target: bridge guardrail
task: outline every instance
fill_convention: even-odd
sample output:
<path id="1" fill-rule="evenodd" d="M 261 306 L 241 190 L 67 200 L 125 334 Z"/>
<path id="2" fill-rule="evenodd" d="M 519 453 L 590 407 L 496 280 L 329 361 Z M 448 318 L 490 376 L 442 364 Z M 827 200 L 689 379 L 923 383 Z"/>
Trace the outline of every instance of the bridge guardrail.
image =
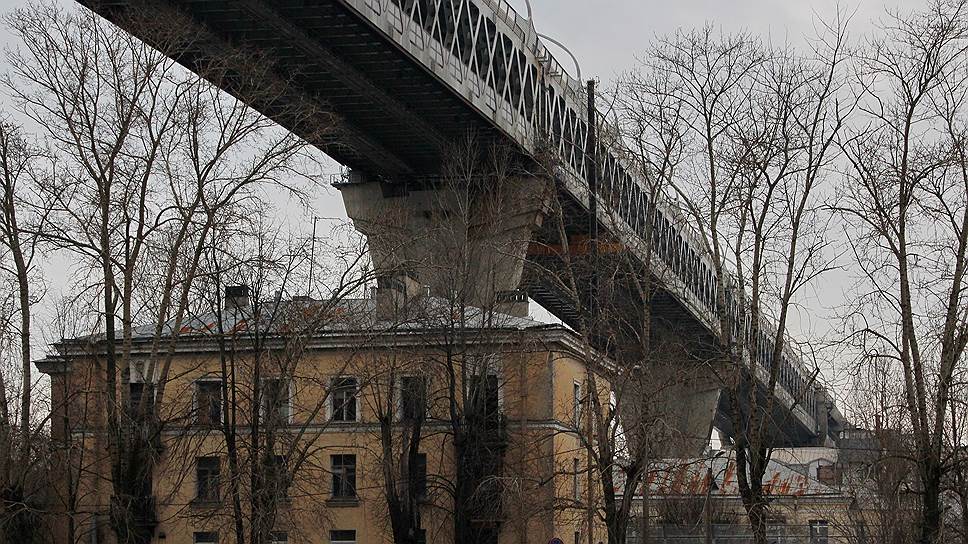
<path id="1" fill-rule="evenodd" d="M 587 132 L 584 112 L 587 96 L 584 85 L 568 74 L 528 21 L 505 0 L 368 0 L 371 10 L 376 3 L 383 17 L 391 13 L 406 26 L 393 37 L 406 49 L 413 45 L 403 37 L 416 30 L 430 48 L 441 71 L 434 71 L 459 92 L 464 92 L 466 78 L 476 79 L 475 87 L 484 90 L 476 107 L 488 104 L 492 121 L 524 148 L 532 151 L 539 135 L 547 135 L 562 157 L 561 166 L 579 200 L 588 201 L 588 189 L 585 180 L 585 143 Z M 658 202 L 648 202 L 643 182 L 632 175 L 621 150 L 604 146 L 599 147 L 601 179 L 599 199 L 616 210 L 623 231 L 642 240 L 645 220 L 660 228 L 658 236 L 652 234 L 662 250 L 652 252 L 651 257 L 669 267 L 679 284 L 679 294 L 699 319 L 714 331 L 719 330 L 715 298 L 710 296 L 715 287 L 710 258 L 700 236 L 667 196 L 662 194 Z M 787 341 L 782 356 L 779 383 L 789 405 L 799 399 L 798 411 L 812 420 L 824 416 L 821 410 L 831 399 L 820 385 L 808 386 L 812 373 Z M 756 346 L 762 345 L 764 334 L 775 334 L 775 324 L 763 316 L 756 328 Z M 756 363 L 747 360 L 757 376 L 771 363 L 759 348 Z M 603 131 L 617 138 L 621 131 L 601 114 Z M 737 301 L 728 300 L 733 324 L 739 332 Z M 342 0 L 351 6 L 364 0 Z M 736 285 L 727 285 L 728 299 Z M 366 18 L 372 16 L 364 10 L 355 10 Z M 747 322 L 745 328 L 748 333 L 754 329 Z M 471 51 L 459 49 L 470 44 Z"/>

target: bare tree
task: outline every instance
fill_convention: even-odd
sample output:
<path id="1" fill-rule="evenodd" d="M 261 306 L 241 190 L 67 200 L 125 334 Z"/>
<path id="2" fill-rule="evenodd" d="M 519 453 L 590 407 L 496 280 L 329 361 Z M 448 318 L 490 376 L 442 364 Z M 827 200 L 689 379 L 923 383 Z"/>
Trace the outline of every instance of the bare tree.
<path id="1" fill-rule="evenodd" d="M 848 542 L 862 544 L 880 542 L 903 544 L 916 542 L 918 530 L 916 521 L 919 500 L 916 491 L 916 464 L 911 435 L 906 430 L 902 387 L 896 379 L 897 361 L 889 357 L 881 357 L 875 353 L 870 356 L 865 364 L 857 368 L 852 377 L 850 406 L 852 410 L 851 419 L 857 428 L 848 430 L 842 440 L 838 463 L 842 481 L 841 489 L 852 499 L 852 505 L 844 515 L 830 516 L 838 524 L 837 528 Z"/>
<path id="2" fill-rule="evenodd" d="M 211 232 L 220 223 L 236 220 L 261 187 L 272 184 L 294 190 L 298 163 L 307 145 L 304 140 L 276 128 L 271 122 L 236 99 L 223 95 L 200 76 L 188 74 L 165 55 L 89 14 L 41 4 L 18 11 L 7 20 L 24 45 L 9 56 L 14 74 L 6 83 L 23 111 L 44 128 L 54 150 L 63 158 L 63 172 L 41 188 L 53 206 L 51 227 L 43 235 L 56 248 L 75 254 L 88 268 L 82 295 L 100 297 L 103 343 L 96 349 L 105 374 L 106 436 L 112 475 L 112 527 L 121 542 L 146 542 L 156 526 L 152 478 L 160 454 L 158 438 L 167 423 L 160 418 L 159 407 L 164 406 L 172 358 L 181 326 L 193 310 L 190 297 Z M 239 65 L 252 59 L 227 52 L 226 56 L 198 70 L 215 81 L 237 74 Z M 131 357 L 134 326 L 142 322 L 154 324 L 151 354 L 136 361 Z M 174 25 L 170 43 L 155 45 L 173 55 L 203 34 L 191 25 Z M 134 412 L 123 409 L 130 404 L 131 383 L 143 381 L 149 390 L 137 398 Z M 262 98 L 269 101 L 280 91 L 270 88 Z"/>
<path id="3" fill-rule="evenodd" d="M 872 40 L 860 57 L 859 88 L 867 124 L 843 143 L 850 165 L 848 180 L 841 191 L 839 208 L 855 232 L 849 237 L 858 274 L 857 299 L 849 316 L 849 332 L 856 350 L 863 356 L 873 352 L 900 362 L 897 378 L 902 384 L 906 430 L 912 434 L 921 505 L 918 542 L 939 542 L 942 534 L 942 484 L 953 459 L 944 439 L 948 419 L 952 414 L 952 400 L 962 386 L 955 379 L 964 360 L 968 331 L 965 309 L 965 278 L 968 267 L 968 212 L 964 139 L 966 3 L 937 1 L 910 15 L 892 15 L 885 26 L 883 39 Z"/>
<path id="4" fill-rule="evenodd" d="M 455 542 L 495 542 L 502 526 L 515 527 L 525 539 L 528 518 L 551 507 L 534 498 L 543 495 L 524 441 L 532 430 L 522 422 L 520 434 L 508 433 L 509 417 L 498 405 L 503 391 L 527 373 L 527 355 L 538 349 L 522 326 L 522 301 L 506 298 L 520 276 L 521 254 L 530 237 L 530 226 L 546 194 L 537 184 L 526 188 L 520 179 L 527 174 L 506 147 L 487 144 L 471 135 L 449 148 L 442 175 L 425 187 L 411 187 L 399 200 L 399 209 L 389 199 L 379 214 L 357 220 L 357 226 L 367 234 L 371 251 L 378 255 L 379 291 L 390 323 L 403 323 L 421 335 L 420 362 L 411 360 L 405 344 L 382 360 L 376 404 L 381 425 L 380 458 L 388 515 L 396 542 L 415 542 L 420 533 L 435 530 L 420 513 L 428 509 L 448 515 L 434 520 L 451 524 Z M 409 369 L 419 369 L 428 413 L 397 418 L 401 407 L 394 405 Z M 419 445 L 440 444 L 440 454 L 428 459 L 428 467 L 449 467 L 428 476 L 427 497 L 422 509 L 412 487 Z M 507 507 L 510 500 L 527 507 L 517 510 Z M 549 446 L 543 442 L 534 447 L 546 452 Z"/>
<path id="5" fill-rule="evenodd" d="M 681 104 L 687 155 L 669 186 L 681 197 L 677 202 L 694 227 L 693 238 L 711 259 L 716 329 L 712 371 L 720 375 L 732 398 L 730 418 L 737 456 L 740 491 L 757 543 L 765 542 L 767 500 L 761 483 L 770 459 L 770 445 L 785 422 L 772 420 L 782 371 L 795 359 L 786 333 L 787 317 L 799 291 L 829 267 L 825 253 L 824 218 L 819 215 L 822 186 L 831 169 L 837 135 L 850 108 L 839 105 L 845 59 L 844 20 L 838 20 L 816 41 L 808 59 L 791 49 L 769 50 L 749 35 L 716 36 L 710 27 L 659 41 L 644 67 L 667 82 L 670 99 Z M 793 405 L 804 402 L 811 387 L 810 375 L 798 369 L 798 380 L 784 384 L 793 392 Z M 776 326 L 766 325 L 768 316 L 775 318 Z"/>
<path id="6" fill-rule="evenodd" d="M 34 401 L 31 350 L 35 337 L 32 333 L 33 306 L 43 297 L 44 288 L 37 261 L 41 253 L 41 233 L 46 227 L 47 209 L 37 192 L 39 177 L 47 175 L 45 169 L 48 165 L 44 151 L 30 140 L 20 127 L 8 121 L 0 123 L 0 250 L 0 271 L 7 276 L 2 280 L 14 285 L 15 298 L 9 301 L 19 317 L 16 323 L 5 319 L 5 338 L 18 338 L 18 358 L 20 363 L 14 375 L 3 376 L 6 369 L 0 370 L 0 389 L 4 390 L 0 402 L 0 435 L 4 450 L 0 480 L 0 531 L 9 539 L 30 543 L 40 532 L 36 511 L 39 507 L 35 498 L 30 496 L 25 478 L 36 474 L 31 468 L 41 451 L 34 451 L 36 433 L 40 430 L 32 418 L 32 406 Z M 15 422 L 10 419 L 7 392 L 19 394 L 19 420 Z M 19 387 L 9 387 L 9 378 L 19 378 Z"/>
<path id="7" fill-rule="evenodd" d="M 231 514 L 218 507 L 200 515 L 207 519 L 229 519 L 236 541 L 268 544 L 282 521 L 295 532 L 311 533 L 325 513 L 319 481 L 326 480 L 330 470 L 320 463 L 326 444 L 322 440 L 334 416 L 328 409 L 337 393 L 347 393 L 345 410 L 359 411 L 359 393 L 366 384 L 356 381 L 349 390 L 336 379 L 352 368 L 353 355 L 336 362 L 318 359 L 312 344 L 321 336 L 336 330 L 357 331 L 371 325 L 358 303 L 360 293 L 373 277 L 366 267 L 364 246 L 358 241 L 344 245 L 341 238 L 332 235 L 333 243 L 316 242 L 331 258 L 307 273 L 308 256 L 303 242 L 296 247 L 270 232 L 276 226 L 269 224 L 240 235 L 234 225 L 207 248 L 206 279 L 196 297 L 207 301 L 219 350 L 216 364 L 207 366 L 207 383 L 216 385 L 218 391 L 195 392 L 194 411 L 187 424 L 203 422 L 220 438 L 216 451 L 200 451 L 206 433 L 178 445 L 182 457 L 192 463 L 197 454 L 225 456 L 229 464 L 225 481 Z M 250 256 L 229 249 L 249 246 L 231 241 L 240 237 L 251 239 Z M 311 274 L 317 287 L 315 298 L 306 297 Z M 245 288 L 231 297 L 222 294 L 241 289 L 228 281 Z M 194 401 L 182 398 L 177 403 L 192 406 Z M 199 515 L 186 508 L 180 515 Z M 214 401 L 218 414 L 211 414 Z M 198 401 L 199 393 L 208 403 Z"/>

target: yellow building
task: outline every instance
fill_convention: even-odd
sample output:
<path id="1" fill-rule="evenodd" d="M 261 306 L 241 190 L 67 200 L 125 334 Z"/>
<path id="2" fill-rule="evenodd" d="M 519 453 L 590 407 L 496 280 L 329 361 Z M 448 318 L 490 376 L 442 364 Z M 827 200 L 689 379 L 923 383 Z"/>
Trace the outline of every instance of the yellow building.
<path id="1" fill-rule="evenodd" d="M 270 543 L 393 543 L 390 498 L 395 497 L 411 530 L 412 542 L 455 543 L 458 518 L 480 542 L 545 544 L 556 537 L 569 544 L 603 541 L 596 517 L 588 515 L 598 484 L 589 474 L 587 457 L 576 430 L 583 428 L 589 354 L 571 330 L 493 311 L 456 307 L 452 301 L 400 292 L 392 287 L 376 290 L 368 298 L 321 301 L 302 299 L 249 303 L 247 289 L 229 288 L 222 311 L 183 320 L 183 324 L 135 328 L 129 345 L 117 344 L 117 383 L 113 401 L 106 384 L 107 350 L 103 336 L 65 340 L 55 345 L 56 354 L 36 364 L 52 381 L 52 432 L 63 448 L 56 508 L 66 513 L 58 542 L 115 543 L 113 528 L 133 510 L 151 512 L 133 529 L 149 531 L 153 542 L 203 544 L 235 542 L 238 530 L 252 543 L 251 530 L 268 534 Z M 150 501 L 125 501 L 116 498 L 112 479 L 118 477 L 150 485 Z M 148 445 L 146 453 L 132 458 L 118 454 L 128 444 Z M 110 440 L 109 406 L 118 407 L 117 440 Z M 596 387 L 607 405 L 607 384 L 598 379 Z"/>

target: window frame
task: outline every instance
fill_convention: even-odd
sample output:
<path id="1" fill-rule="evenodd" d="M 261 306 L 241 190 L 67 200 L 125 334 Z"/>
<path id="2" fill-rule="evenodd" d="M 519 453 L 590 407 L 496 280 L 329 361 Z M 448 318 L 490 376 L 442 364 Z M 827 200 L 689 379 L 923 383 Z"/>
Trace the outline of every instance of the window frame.
<path id="1" fill-rule="evenodd" d="M 830 526 L 828 520 L 822 520 L 814 519 L 808 521 L 809 533 L 809 544 L 829 544 L 829 530 Z M 820 534 L 821 530 L 823 534 Z"/>
<path id="2" fill-rule="evenodd" d="M 193 531 L 192 540 L 193 544 L 218 544 L 219 540 L 219 535 L 218 531 Z M 200 541 L 200 538 L 205 539 Z"/>
<path id="3" fill-rule="evenodd" d="M 428 458 L 427 454 L 422 452 L 417 454 L 417 463 L 416 467 L 410 467 L 410 478 L 416 478 L 416 481 L 413 485 L 415 488 L 414 498 L 419 502 L 423 502 L 427 501 L 429 497 L 428 462 Z"/>
<path id="4" fill-rule="evenodd" d="M 503 389 L 500 380 L 500 372 L 497 370 L 489 371 L 482 376 L 480 373 L 475 373 L 469 376 L 468 391 L 468 400 L 472 405 L 475 401 L 474 386 L 475 380 L 480 380 L 483 378 L 486 385 L 486 380 L 493 377 L 496 385 L 497 408 L 495 414 L 485 414 L 485 416 L 492 416 L 497 417 L 503 413 Z M 485 402 L 485 410 L 486 408 L 486 400 Z"/>
<path id="5" fill-rule="evenodd" d="M 330 454 L 330 464 L 331 482 L 330 497 L 334 500 L 358 500 L 359 496 L 357 486 L 358 464 L 357 454 L 353 453 Z M 342 463 L 339 466 L 341 470 L 337 471 L 337 457 L 340 461 L 344 461 L 348 458 L 352 458 L 352 480 L 348 486 L 353 494 L 346 494 L 345 489 L 347 486 L 347 470 L 348 464 Z M 337 484 L 337 478 L 340 478 L 340 485 Z"/>
<path id="6" fill-rule="evenodd" d="M 275 376 L 265 377 L 260 379 L 260 415 L 263 422 L 267 421 L 269 414 L 266 391 L 268 382 L 280 382 L 285 384 L 285 388 L 286 398 L 284 403 L 280 404 L 279 410 L 285 410 L 285 418 L 280 418 L 283 425 L 286 426 L 291 424 L 293 420 L 293 387 L 291 379 Z"/>
<path id="7" fill-rule="evenodd" d="M 216 503 L 221 501 L 221 458 L 217 456 L 199 456 L 195 458 L 195 475 L 196 481 L 194 501 L 202 503 Z M 203 462 L 214 461 L 214 486 L 209 486 L 205 488 L 210 491 L 203 496 L 202 492 L 203 486 L 203 481 L 211 483 L 211 473 L 210 471 L 207 478 L 202 478 Z M 206 470 L 211 471 L 211 467 L 207 467 Z M 215 487 L 213 492 L 212 487 Z"/>
<path id="8" fill-rule="evenodd" d="M 196 379 L 193 383 L 194 389 L 192 399 L 192 413 L 194 414 L 193 423 L 195 425 L 205 427 L 217 427 L 222 425 L 225 414 L 225 409 L 226 403 L 223 394 L 222 379 L 217 377 L 203 377 Z M 199 405 L 201 386 L 209 384 L 218 384 L 217 388 L 219 399 L 219 418 L 214 422 L 203 423 L 199 421 L 199 414 L 201 414 Z"/>
<path id="9" fill-rule="evenodd" d="M 406 412 L 405 394 L 403 393 L 408 390 L 404 385 L 405 380 L 416 379 L 423 381 L 423 420 L 429 418 L 430 406 L 429 397 L 430 385 L 430 381 L 427 376 L 416 374 L 405 374 L 400 377 L 397 388 L 397 417 L 398 421 L 412 421 L 417 418 L 408 418 Z"/>
<path id="10" fill-rule="evenodd" d="M 357 376 L 349 375 L 339 375 L 330 379 L 330 385 L 329 398 L 327 404 L 327 418 L 330 422 L 337 423 L 355 423 L 360 421 L 360 381 Z M 337 399 L 336 393 L 343 391 L 348 388 L 342 387 L 337 387 L 337 382 L 341 380 L 353 380 L 355 384 L 353 396 L 353 419 L 336 419 L 337 411 L 336 403 Z M 341 408 L 344 413 L 346 406 L 345 404 Z"/>
<path id="11" fill-rule="evenodd" d="M 156 401 L 157 389 L 154 384 L 140 380 L 132 380 L 128 382 L 128 389 L 126 413 L 131 420 L 135 420 L 141 415 L 135 413 L 134 392 L 136 388 L 141 391 L 138 395 L 140 403 L 146 389 L 150 391 L 150 398 L 146 404 L 147 409 L 144 415 L 147 415 L 150 411 L 154 410 L 154 405 Z"/>
<path id="12" fill-rule="evenodd" d="M 580 430 L 582 412 L 584 403 L 582 385 L 578 380 L 573 380 L 572 397 L 572 417 L 573 423 L 576 429 Z"/>
<path id="13" fill-rule="evenodd" d="M 278 483 L 281 474 L 284 481 L 280 489 L 275 490 L 279 493 L 275 497 L 279 500 L 289 500 L 289 488 L 291 484 L 288 480 L 290 475 L 289 474 L 288 460 L 286 456 L 277 454 L 272 456 L 273 462 L 271 469 L 273 472 L 273 483 Z"/>
<path id="14" fill-rule="evenodd" d="M 336 530 L 331 529 L 329 533 L 329 540 L 330 544 L 357 544 L 357 532 L 355 529 L 351 530 L 342 529 Z M 337 539 L 336 534 L 338 533 L 352 533 L 352 540 L 347 540 L 348 535 L 344 534 Z"/>
<path id="15" fill-rule="evenodd" d="M 573 458 L 572 463 L 572 498 L 575 503 L 581 503 L 581 498 L 582 492 L 580 480 L 580 459 L 576 458 Z"/>

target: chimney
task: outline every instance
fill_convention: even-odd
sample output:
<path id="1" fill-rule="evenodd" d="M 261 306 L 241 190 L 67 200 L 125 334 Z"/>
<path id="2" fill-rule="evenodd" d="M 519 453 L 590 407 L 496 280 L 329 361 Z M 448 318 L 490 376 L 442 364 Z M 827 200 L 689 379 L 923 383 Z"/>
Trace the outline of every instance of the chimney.
<path id="1" fill-rule="evenodd" d="M 249 307 L 249 289 L 247 285 L 236 285 L 234 286 L 227 286 L 225 289 L 225 299 L 224 304 L 226 310 L 240 310 Z"/>
<path id="2" fill-rule="evenodd" d="M 507 315 L 517 317 L 528 317 L 529 304 L 527 293 L 523 290 L 512 290 L 510 291 L 501 291 L 496 294 L 496 300 L 495 311 Z"/>
<path id="3" fill-rule="evenodd" d="M 376 301 L 376 310 L 379 318 L 391 318 L 398 315 L 400 311 L 404 309 L 409 301 L 418 298 L 427 294 L 427 290 L 408 272 L 399 272 L 392 274 L 384 275 L 377 278 L 377 287 L 372 289 L 371 296 Z"/>

